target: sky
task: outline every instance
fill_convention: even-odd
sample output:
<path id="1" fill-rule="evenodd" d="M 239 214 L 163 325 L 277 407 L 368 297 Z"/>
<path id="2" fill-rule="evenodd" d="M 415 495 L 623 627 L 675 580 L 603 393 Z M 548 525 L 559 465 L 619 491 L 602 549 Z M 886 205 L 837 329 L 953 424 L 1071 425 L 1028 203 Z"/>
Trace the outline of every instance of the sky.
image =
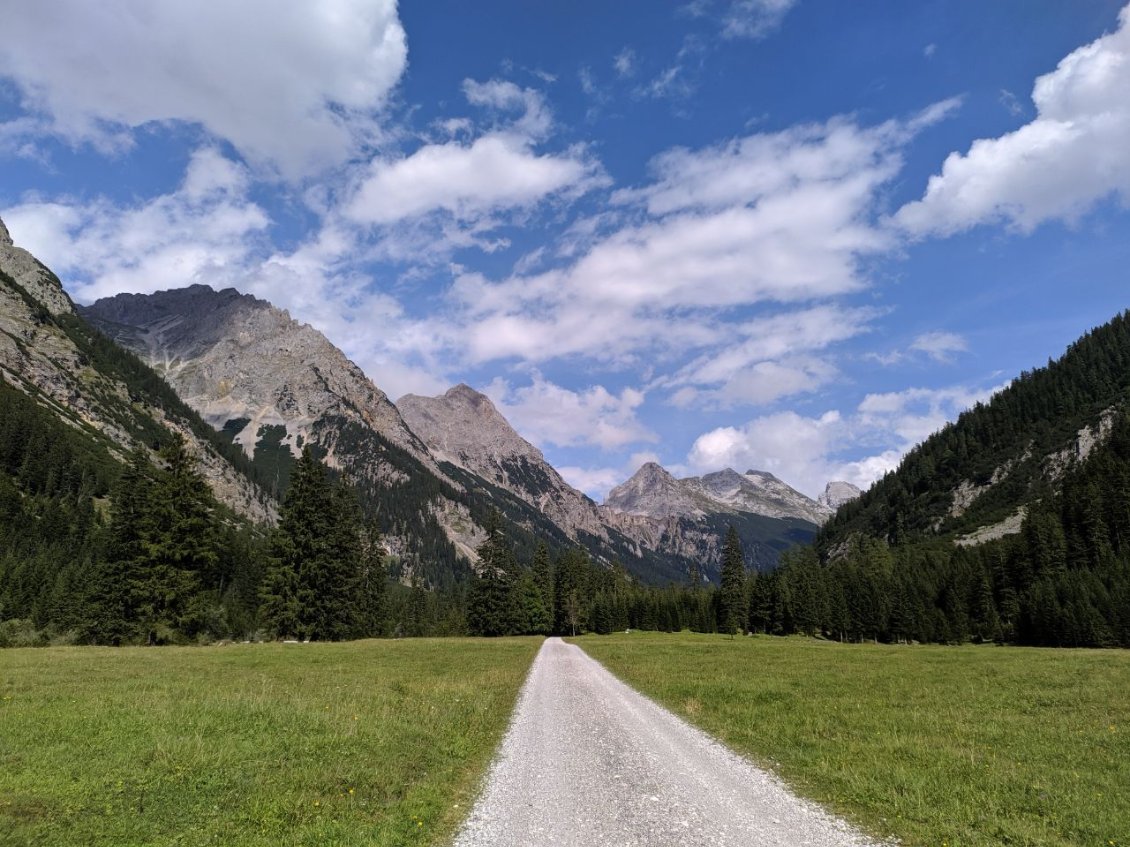
<path id="1" fill-rule="evenodd" d="M 54 269 L 77 302 L 202 283 L 261 296 L 325 333 L 394 400 L 406 393 L 434 395 L 461 381 L 481 389 L 570 482 L 598 500 L 650 459 L 683 476 L 733 467 L 769 471 L 813 497 L 833 478 L 865 486 L 895 466 L 908 449 L 1022 372 L 1057 358 L 1074 339 L 1130 306 L 1130 11 L 1112 0 L 723 0 L 594 2 L 325 0 L 303 3 L 148 0 L 8 0 L 0 45 L 0 213 L 15 240 Z"/>

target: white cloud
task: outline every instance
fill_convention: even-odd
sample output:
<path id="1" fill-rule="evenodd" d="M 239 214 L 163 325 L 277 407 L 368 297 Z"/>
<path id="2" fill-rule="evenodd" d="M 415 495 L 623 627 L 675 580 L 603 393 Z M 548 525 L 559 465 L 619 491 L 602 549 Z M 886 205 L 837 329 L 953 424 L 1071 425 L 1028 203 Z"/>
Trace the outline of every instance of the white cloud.
<path id="1" fill-rule="evenodd" d="M 1036 79 L 1032 98 L 1038 114 L 1034 120 L 998 138 L 976 140 L 966 154 L 950 153 L 940 173 L 930 178 L 924 197 L 901 208 L 894 219 L 909 232 L 919 235 L 950 235 L 984 223 L 1007 223 L 1024 233 L 1051 219 L 1073 222 L 1103 199 L 1116 194 L 1125 205 L 1130 202 L 1130 73 L 1130 5 L 1121 11 L 1118 30 L 1072 52 L 1051 72 Z"/>
<path id="2" fill-rule="evenodd" d="M 635 75 L 637 59 L 635 51 L 625 46 L 615 57 L 613 63 L 614 68 L 619 76 L 623 78 Z"/>
<path id="3" fill-rule="evenodd" d="M 568 484 L 592 498 L 597 502 L 601 502 L 609 490 L 624 481 L 625 477 L 622 471 L 616 468 L 588 468 L 570 465 L 566 465 L 556 468 Z"/>
<path id="4" fill-rule="evenodd" d="M 721 427 L 705 433 L 695 441 L 688 455 L 688 466 L 699 474 L 731 466 L 740 471 L 750 468 L 771 472 L 813 498 L 822 492 L 828 480 L 845 480 L 865 489 L 885 473 L 896 468 L 907 451 L 978 402 L 985 402 L 1003 385 L 986 389 L 954 386 L 937 389 L 913 388 L 898 392 L 868 395 L 852 414 L 845 416 L 834 410 L 812 418 L 790 411 L 757 417 L 741 427 Z"/>
<path id="5" fill-rule="evenodd" d="M 174 191 L 132 206 L 120 207 L 101 199 L 89 203 L 28 201 L 2 212 L 14 239 L 59 274 L 70 294 L 83 303 L 122 292 L 148 293 L 200 283 L 216 288 L 233 287 L 266 300 L 323 332 L 393 397 L 409 392 L 435 394 L 447 387 L 435 328 L 406 314 L 399 301 L 372 286 L 372 280 L 351 270 L 349 259 L 359 251 L 354 232 L 329 224 L 291 252 L 274 251 L 262 236 L 271 222 L 265 212 L 248 198 L 249 181 L 246 169 L 209 147 L 193 153 L 180 186 Z"/>
<path id="6" fill-rule="evenodd" d="M 496 210 L 533 205 L 549 195 L 570 189 L 577 190 L 591 184 L 595 167 L 578 156 L 537 155 L 531 152 L 524 138 L 500 134 L 482 136 L 468 145 L 455 142 L 427 145 L 404 159 L 373 162 L 366 177 L 345 211 L 349 219 L 368 224 L 388 224 L 436 211 L 446 212 L 458 220 L 474 220 Z"/>
<path id="7" fill-rule="evenodd" d="M 257 237 L 270 223 L 264 210 L 247 198 L 248 179 L 245 169 L 209 147 L 193 153 L 179 190 L 134 207 L 119 208 L 101 200 L 87 205 L 32 200 L 5 211 L 4 217 L 15 239 L 67 281 L 70 293 L 82 302 L 125 291 L 145 293 L 197 283 L 227 283 L 245 267 Z"/>
<path id="8" fill-rule="evenodd" d="M 535 372 L 529 385 L 515 387 L 498 377 L 484 391 L 504 415 L 524 437 L 538 445 L 574 446 L 591 445 L 606 449 L 616 449 L 632 443 L 656 441 L 657 436 L 637 419 L 637 410 L 645 398 L 644 392 L 628 387 L 616 395 L 598 384 L 577 392 L 554 383 Z"/>
<path id="9" fill-rule="evenodd" d="M 571 200 L 608 182 L 599 164 L 580 146 L 557 153 L 538 153 L 534 147 L 549 135 L 554 121 L 540 93 L 505 81 L 466 81 L 462 88 L 470 104 L 487 110 L 495 121 L 482 133 L 469 121 L 445 122 L 452 129 L 450 141 L 429 143 L 401 158 L 379 157 L 370 162 L 352 190 L 342 212 L 347 221 L 379 229 L 376 255 L 394 261 L 444 262 L 453 250 L 473 246 L 488 252 L 508 246 L 509 242 L 490 236 L 512 213 L 528 211 L 549 199 Z"/>
<path id="10" fill-rule="evenodd" d="M 774 304 L 802 304 L 862 291 L 868 284 L 860 263 L 893 247 L 892 236 L 875 223 L 877 196 L 900 167 L 899 149 L 916 129 L 946 112 L 938 106 L 910 120 L 865 129 L 843 119 L 744 138 L 696 151 L 676 149 L 652 162 L 653 182 L 641 188 L 613 194 L 619 216 L 577 236 L 571 263 L 533 275 L 517 274 L 497 282 L 475 273 L 459 274 L 450 293 L 462 311 L 452 318 L 458 328 L 452 338 L 475 363 L 515 357 L 532 363 L 570 355 L 623 365 L 649 356 L 655 363 L 696 353 L 709 390 L 718 390 L 727 379 L 723 363 L 736 355 L 743 360 L 728 369 L 735 376 L 742 363 L 761 363 L 759 383 L 733 387 L 733 398 L 762 399 L 781 395 L 790 379 L 813 388 L 831 372 L 816 361 L 781 361 L 791 350 L 763 351 L 752 336 L 762 328 L 748 310 Z M 825 340 L 811 339 L 814 350 L 862 330 L 866 315 L 844 311 L 818 322 Z M 712 370 L 706 364 L 735 343 L 735 334 L 742 348 L 719 357 Z M 688 385 L 694 381 L 689 371 L 679 378 Z"/>
<path id="11" fill-rule="evenodd" d="M 972 388 L 965 386 L 956 386 L 939 389 L 912 388 L 897 392 L 868 394 L 858 406 L 858 424 L 866 431 L 879 431 L 902 440 L 894 446 L 904 452 L 954 420 L 963 411 L 979 402 L 985 402 L 1005 386 L 1000 385 L 987 388 Z"/>
<path id="12" fill-rule="evenodd" d="M 919 352 L 940 363 L 947 363 L 951 361 L 953 354 L 968 351 L 967 341 L 961 336 L 954 333 L 937 331 L 921 334 L 910 344 L 910 350 Z"/>
<path id="13" fill-rule="evenodd" d="M 732 0 L 724 11 L 722 20 L 723 36 L 729 38 L 745 38 L 758 39 L 763 38 L 779 27 L 788 11 L 796 4 L 797 0 Z"/>
<path id="14" fill-rule="evenodd" d="M 341 163 L 380 131 L 374 116 L 406 67 L 407 47 L 394 0 L 323 0 L 317 3 L 279 3 L 263 0 L 228 3 L 187 4 L 173 0 L 55 0 L 49 3 L 16 3 L 5 6 L 0 72 L 18 85 L 25 108 L 39 117 L 38 131 L 49 131 L 74 143 L 88 142 L 105 151 L 129 145 L 132 131 L 147 124 L 179 121 L 201 125 L 209 132 L 232 143 L 251 161 L 281 170 L 288 177 L 301 177 Z"/>
<path id="15" fill-rule="evenodd" d="M 870 320 L 878 314 L 872 309 L 849 309 L 829 304 L 803 310 L 789 311 L 733 325 L 728 332 L 725 346 L 690 361 L 671 377 L 657 380 L 659 386 L 679 388 L 672 399 L 676 406 L 703 405 L 726 407 L 741 404 L 763 405 L 784 397 L 814 390 L 836 378 L 837 370 L 828 360 L 810 354 L 867 332 Z"/>
<path id="16" fill-rule="evenodd" d="M 817 418 L 809 418 L 789 411 L 757 418 L 742 427 L 722 427 L 703 434 L 694 443 L 688 455 L 688 463 L 695 472 L 703 473 L 730 467 L 741 472 L 752 469 L 770 472 L 799 490 L 813 497 L 822 492 L 826 483 L 832 479 L 829 455 L 843 436 L 844 424 L 838 412 L 830 411 Z"/>

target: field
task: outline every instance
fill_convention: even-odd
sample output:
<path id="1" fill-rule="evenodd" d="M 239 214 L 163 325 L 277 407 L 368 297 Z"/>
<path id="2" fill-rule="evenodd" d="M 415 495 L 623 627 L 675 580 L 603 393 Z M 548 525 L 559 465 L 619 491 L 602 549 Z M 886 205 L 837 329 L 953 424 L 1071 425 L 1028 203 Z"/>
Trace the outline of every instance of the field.
<path id="1" fill-rule="evenodd" d="M 0 845 L 114 845 L 236 845 L 346 847 L 354 845 L 432 845 L 446 842 L 463 816 L 506 725 L 518 691 L 541 638 L 482 640 L 456 639 L 353 642 L 348 644 L 242 645 L 202 648 L 58 648 L 0 651 Z"/>
<path id="2" fill-rule="evenodd" d="M 875 834 L 900 837 L 906 845 L 1103 845 L 1130 845 L 1130 653 L 1121 651 L 1042 650 L 1033 648 L 843 645 L 801 638 L 700 636 L 634 633 L 572 639 L 619 677 L 744 754 L 774 770 L 801 794 L 817 799 Z"/>

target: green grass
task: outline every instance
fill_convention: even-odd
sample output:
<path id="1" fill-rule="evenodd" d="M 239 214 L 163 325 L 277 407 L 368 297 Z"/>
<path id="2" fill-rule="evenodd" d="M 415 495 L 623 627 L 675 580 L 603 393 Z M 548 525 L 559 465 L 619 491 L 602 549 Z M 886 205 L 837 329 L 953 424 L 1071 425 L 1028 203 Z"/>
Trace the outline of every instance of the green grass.
<path id="1" fill-rule="evenodd" d="M 635 634 L 573 639 L 616 675 L 742 753 L 774 770 L 800 793 L 820 801 L 875 834 L 900 837 L 906 845 L 1130 845 L 1130 652 L 1022 648 L 844 645 L 800 638 Z"/>
<path id="2" fill-rule="evenodd" d="M 541 639 L 442 639 L 298 645 L 239 645 L 205 648 L 56 648 L 0 651 L 0 845 L 114 845 L 319 845 L 432 845 L 447 842 L 465 813 L 509 718 L 516 696 Z"/>

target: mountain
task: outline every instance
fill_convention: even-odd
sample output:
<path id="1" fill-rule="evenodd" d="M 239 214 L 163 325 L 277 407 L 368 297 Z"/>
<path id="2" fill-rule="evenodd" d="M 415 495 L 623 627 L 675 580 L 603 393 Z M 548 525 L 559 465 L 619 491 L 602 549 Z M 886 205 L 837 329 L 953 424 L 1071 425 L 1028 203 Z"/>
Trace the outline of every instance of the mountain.
<path id="1" fill-rule="evenodd" d="M 822 631 L 831 637 L 899 641 L 1001 641 L 1050 646 L 1130 646 L 1130 311 L 1087 333 L 1047 366 L 1023 373 L 987 403 L 978 404 L 909 452 L 897 468 L 856 499 L 841 506 L 817 537 L 816 553 L 790 558 L 767 585 L 755 604 L 762 611 L 754 626 L 771 632 Z"/>
<path id="2" fill-rule="evenodd" d="M 354 422 L 375 432 L 409 454 L 437 476 L 439 471 L 426 448 L 406 426 L 397 409 L 366 375 L 320 333 L 264 301 L 229 289 L 217 292 L 202 284 L 150 295 L 124 294 L 100 300 L 81 312 L 108 335 L 135 352 L 163 376 L 189 405 L 217 429 L 225 430 L 252 456 L 258 448 L 286 446 L 296 451 L 313 436 L 316 423 L 331 417 Z M 329 463 L 335 463 L 335 441 L 322 439 Z"/>
<path id="3" fill-rule="evenodd" d="M 759 570 L 773 569 L 781 553 L 790 547 L 810 541 L 830 512 L 766 472 L 750 471 L 743 475 L 729 469 L 697 477 L 678 479 L 655 462 L 647 462 L 626 482 L 612 489 L 600 509 L 605 521 L 635 541 L 639 546 L 692 561 L 700 571 L 712 579 L 718 575 L 721 563 L 721 540 L 731 524 L 739 532 L 748 565 Z"/>
<path id="4" fill-rule="evenodd" d="M 633 572 L 645 579 L 673 579 L 680 567 L 645 550 L 636 556 L 630 541 L 607 530 L 597 517 L 594 504 L 568 487 L 531 446 L 518 437 L 485 397 L 463 387 L 431 407 L 464 422 L 420 427 L 432 437 L 446 429 L 451 439 L 460 431 L 462 448 L 437 449 L 436 456 L 405 422 L 400 412 L 365 374 L 320 333 L 264 301 L 236 291 L 197 286 L 147 295 L 127 294 L 101 300 L 81 310 L 90 321 L 155 368 L 186 402 L 244 451 L 281 497 L 297 456 L 307 444 L 326 463 L 348 477 L 360 493 L 364 510 L 378 521 L 402 579 L 418 578 L 430 585 L 448 584 L 474 562 L 490 510 L 497 508 L 514 528 L 512 539 L 521 557 L 529 559 L 539 538 L 558 549 L 579 543 L 603 561 L 626 558 Z M 482 435 L 481 444 L 467 440 Z"/>
<path id="5" fill-rule="evenodd" d="M 395 403 L 411 430 L 420 437 L 437 460 L 455 465 L 505 489 L 542 512 L 571 538 L 576 540 L 581 532 L 606 541 L 610 535 L 593 501 L 567 484 L 537 448 L 521 437 L 498 411 L 488 397 L 461 383 L 439 397 L 431 398 L 408 394 Z"/>
<path id="6" fill-rule="evenodd" d="M 983 540 L 1019 532 L 1026 509 L 1061 489 L 1064 477 L 1109 439 L 1115 420 L 1130 399 L 1130 316 L 1123 314 L 1075 342 L 1059 359 L 1042 368 L 1024 372 L 988 402 L 978 404 L 909 452 L 895 472 L 887 475 L 856 500 L 841 508 L 820 534 L 824 551 L 841 543 L 855 532 L 897 544 L 934 539 L 960 539 L 975 536 Z"/>
<path id="7" fill-rule="evenodd" d="M 153 372 L 133 356 L 103 337 L 80 315 L 56 276 L 31 254 L 15 245 L 0 221 L 0 377 L 55 414 L 99 448 L 119 460 L 137 445 L 152 447 L 169 443 L 179 435 L 196 458 L 217 497 L 238 513 L 258 522 L 274 515 L 274 501 L 256 484 L 254 470 Z"/>
<path id="8" fill-rule="evenodd" d="M 742 475 L 729 468 L 702 476 L 677 479 L 656 463 L 650 462 L 642 466 L 632 478 L 609 492 L 604 505 L 613 512 L 657 518 L 681 517 L 700 518 L 709 514 L 744 512 L 771 518 L 794 518 L 816 525 L 822 524 L 834 512 L 834 507 L 810 499 L 767 472 L 751 470 Z"/>
<path id="9" fill-rule="evenodd" d="M 832 481 L 827 484 L 824 492 L 818 497 L 816 502 L 822 506 L 834 511 L 844 504 L 856 499 L 862 494 L 862 490 L 850 483 L 843 481 Z"/>

